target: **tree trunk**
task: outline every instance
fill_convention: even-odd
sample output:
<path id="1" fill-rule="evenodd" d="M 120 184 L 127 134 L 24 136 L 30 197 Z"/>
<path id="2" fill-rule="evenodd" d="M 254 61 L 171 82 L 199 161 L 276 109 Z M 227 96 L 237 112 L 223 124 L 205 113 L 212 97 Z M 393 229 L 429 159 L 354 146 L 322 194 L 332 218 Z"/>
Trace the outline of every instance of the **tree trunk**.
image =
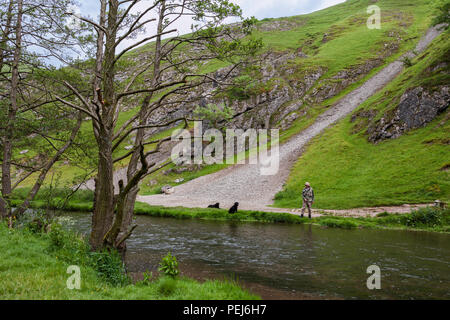
<path id="1" fill-rule="evenodd" d="M 102 59 L 103 71 L 102 77 L 103 91 L 103 96 L 98 98 L 98 102 L 101 106 L 101 117 L 99 125 L 99 131 L 96 137 L 99 153 L 98 174 L 97 172 L 95 191 L 95 206 L 92 218 L 92 229 L 90 237 L 90 243 L 93 250 L 101 249 L 107 245 L 106 236 L 113 224 L 115 207 L 114 186 L 114 175 L 113 148 L 112 144 L 114 134 L 115 116 L 117 105 L 114 83 L 115 69 L 115 56 L 117 29 L 116 24 L 118 17 L 118 10 L 119 4 L 117 0 L 110 0 L 107 15 L 107 29 L 105 43 L 105 48 L 103 58 L 97 57 L 97 59 Z M 100 63 L 96 65 L 96 79 L 98 75 Z M 102 14 L 105 14 L 106 7 L 102 4 Z M 99 41 L 97 50 L 101 50 L 102 45 Z M 94 88 L 96 91 L 102 88 Z"/>
<path id="2" fill-rule="evenodd" d="M 12 141 L 14 137 L 14 125 L 18 108 L 18 101 L 19 73 L 19 66 L 22 49 L 22 28 L 23 6 L 23 0 L 18 0 L 17 5 L 18 10 L 15 31 L 15 46 L 12 67 L 10 95 L 10 103 L 8 113 L 8 118 L 5 130 L 5 138 L 3 142 L 2 182 L 2 199 L 0 207 L 2 217 L 11 217 L 12 213 L 10 203 L 10 197 L 12 192 L 11 173 L 12 147 Z"/>
<path id="3" fill-rule="evenodd" d="M 124 216 L 121 228 L 121 234 L 125 234 L 128 230 L 132 222 L 135 204 L 139 189 L 138 184 L 130 190 L 125 199 L 123 208 L 124 212 Z M 127 176 L 128 181 L 130 181 L 137 171 L 140 157 L 139 155 L 138 146 L 142 144 L 145 136 L 145 129 L 139 129 L 136 134 L 135 141 L 135 148 L 136 150 L 133 154 L 128 165 Z M 154 67 L 153 74 L 152 85 L 156 86 L 159 80 L 160 75 L 161 55 L 161 35 L 156 38 L 155 46 Z M 149 94 L 143 101 L 139 116 L 139 121 L 141 126 L 146 124 L 148 114 L 148 107 L 154 94 Z M 157 31 L 158 35 L 162 33 L 166 10 L 166 6 L 165 1 L 162 1 L 159 14 Z"/>
<path id="4" fill-rule="evenodd" d="M 96 250 L 103 247 L 105 235 L 109 230 L 112 224 L 114 216 L 114 195 L 113 172 L 113 163 L 111 139 L 101 134 L 98 145 L 99 149 L 99 154 L 98 173 L 96 178 L 95 193 L 95 206 L 92 218 L 92 229 L 90 237 L 90 243 L 93 250 Z"/>
<path id="5" fill-rule="evenodd" d="M 3 143 L 3 151 L 2 174 L 2 196 L 0 202 L 0 214 L 2 218 L 5 218 L 11 214 L 10 203 L 10 196 L 12 191 L 11 178 L 11 154 L 12 156 L 11 149 L 12 148 L 11 141 L 11 132 L 12 132 L 10 123 L 7 124 L 5 139 Z M 11 112 L 8 113 L 11 115 Z"/>
<path id="6" fill-rule="evenodd" d="M 8 215 L 8 202 L 4 196 L 8 194 L 7 190 L 11 188 L 10 164 L 6 161 L 2 160 L 2 190 L 0 198 L 0 219 L 6 218 Z M 12 18 L 12 10 L 13 2 L 14 1 L 10 0 L 8 8 L 6 25 L 1 42 L 0 49 L 0 70 L 3 70 L 4 63 L 5 51 L 7 48 L 7 41 L 10 34 Z M 11 155 L 11 146 L 10 139 L 4 138 L 2 143 L 3 147 L 2 154 L 3 152 L 3 159 L 10 159 Z M 5 190 L 5 192 L 2 191 Z"/>
<path id="7" fill-rule="evenodd" d="M 123 210 L 123 217 L 120 230 L 120 235 L 122 236 L 126 234 L 132 222 L 133 217 L 134 213 L 134 209 L 136 200 L 139 190 L 139 186 L 137 185 L 132 187 L 128 194 L 125 196 L 123 206 L 121 209 Z M 138 149 L 133 153 L 128 166 L 127 173 L 127 181 L 129 182 L 134 177 L 138 170 L 138 165 L 140 157 Z M 139 129 L 136 134 L 135 141 L 135 147 L 137 148 L 143 141 L 145 131 L 143 129 Z M 126 245 L 124 242 L 121 250 L 126 251 Z M 141 115 L 140 118 L 142 118 L 142 113 L 145 111 L 143 107 L 140 111 Z M 143 103 L 150 100 L 148 96 Z"/>

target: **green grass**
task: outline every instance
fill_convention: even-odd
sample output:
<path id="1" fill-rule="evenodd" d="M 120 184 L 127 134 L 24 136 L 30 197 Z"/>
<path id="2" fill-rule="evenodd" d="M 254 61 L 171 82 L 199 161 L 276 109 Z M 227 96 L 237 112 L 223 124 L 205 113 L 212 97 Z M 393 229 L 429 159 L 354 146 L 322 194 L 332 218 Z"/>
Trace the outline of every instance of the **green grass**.
<path id="1" fill-rule="evenodd" d="M 407 203 L 425 203 L 440 199 L 448 202 L 450 193 L 450 181 L 448 171 L 441 170 L 448 162 L 450 153 L 449 146 L 437 143 L 431 144 L 426 142 L 435 139 L 440 140 L 450 128 L 448 122 L 441 130 L 436 130 L 436 125 L 440 119 L 426 127 L 396 139 L 376 145 L 369 143 L 364 136 L 350 134 L 352 125 L 347 118 L 335 127 L 327 131 L 309 145 L 307 151 L 295 165 L 284 190 L 276 195 L 275 206 L 279 207 L 292 208 L 300 207 L 302 187 L 305 181 L 309 181 L 315 190 L 317 207 L 323 209 L 342 209 L 360 207 L 390 205 L 399 205 Z"/>
<path id="2" fill-rule="evenodd" d="M 320 225 L 323 226 L 334 228 L 351 229 L 356 228 L 360 225 L 359 224 L 355 222 L 348 219 L 342 220 L 344 219 L 336 219 L 327 218 L 323 219 L 320 219 L 319 222 Z"/>
<path id="3" fill-rule="evenodd" d="M 258 31 L 255 36 L 261 36 L 266 46 L 277 51 L 301 49 L 310 57 L 305 60 L 308 64 L 326 62 L 330 73 L 334 73 L 354 64 L 377 56 L 377 51 L 382 48 L 382 43 L 390 42 L 389 31 L 397 31 L 404 34 L 404 39 L 417 37 L 428 27 L 433 9 L 430 5 L 433 1 L 421 0 L 411 1 L 406 5 L 404 1 L 396 0 L 381 0 L 375 4 L 381 8 L 382 17 L 380 30 L 366 28 L 366 21 L 369 16 L 366 11 L 367 7 L 373 4 L 370 0 L 351 0 L 310 14 L 285 18 L 274 19 L 271 21 L 291 21 L 299 26 L 287 31 L 277 30 L 264 32 Z M 405 41 L 402 46 L 412 48 L 414 41 Z M 328 40 L 324 41 L 324 34 L 328 34 Z"/>
<path id="4" fill-rule="evenodd" d="M 449 137 L 450 127 L 447 111 L 426 127 L 408 132 L 399 138 L 375 144 L 367 142 L 366 128 L 369 124 L 359 120 L 355 123 L 351 123 L 350 116 L 341 121 L 334 127 L 327 130 L 309 144 L 307 150 L 294 166 L 284 190 L 276 195 L 275 206 L 290 208 L 299 207 L 301 190 L 305 181 L 311 182 L 315 190 L 317 207 L 324 209 L 342 209 L 358 207 L 389 205 L 400 205 L 406 203 L 427 203 L 439 199 L 448 202 L 450 198 L 450 178 L 448 170 L 450 155 Z M 390 110 L 396 107 L 401 96 L 407 89 L 420 86 L 431 89 L 437 85 L 448 83 L 448 74 L 430 71 L 442 61 L 449 61 L 448 31 L 433 42 L 432 46 L 422 54 L 412 61 L 413 65 L 408 68 L 391 83 L 360 106 L 354 113 L 364 110 L 375 110 L 378 114 L 373 121 L 388 115 Z"/>
<path id="5" fill-rule="evenodd" d="M 325 227 L 347 229 L 363 228 L 370 229 L 386 229 L 405 230 L 426 231 L 433 232 L 450 233 L 450 209 L 442 210 L 429 207 L 425 207 L 407 214 L 390 214 L 386 212 L 378 215 L 377 217 L 360 217 L 356 218 L 348 217 L 339 217 L 330 215 L 312 219 L 312 222 Z"/>
<path id="6" fill-rule="evenodd" d="M 65 300 L 80 299 L 84 300 L 99 299 L 134 299 L 157 300 L 163 299 L 178 300 L 204 299 L 221 300 L 228 299 L 237 300 L 258 299 L 258 297 L 243 290 L 235 283 L 231 281 L 225 281 L 209 280 L 202 283 L 185 277 L 181 277 L 174 280 L 163 277 L 152 279 L 146 284 L 141 283 L 133 284 L 125 283 L 112 285 L 99 271 L 112 272 L 106 267 L 117 268 L 108 261 L 113 260 L 104 254 L 102 259 L 92 258 L 92 253 L 87 252 L 81 239 L 77 239 L 74 235 L 63 235 L 69 238 L 63 241 L 64 244 L 55 249 L 51 234 L 34 234 L 24 229 L 9 229 L 1 222 L 0 227 L 0 299 L 38 299 Z M 81 290 L 69 290 L 66 286 L 66 282 L 70 274 L 65 273 L 69 265 L 79 265 L 81 272 Z"/>
<path id="7" fill-rule="evenodd" d="M 316 196 L 316 207 L 323 209 L 342 209 L 360 207 L 388 205 L 400 205 L 406 203 L 427 203 L 436 199 L 449 200 L 450 190 L 449 172 L 441 170 L 448 161 L 450 152 L 448 145 L 426 142 L 435 139 L 440 140 L 450 128 L 448 122 L 441 130 L 436 130 L 436 125 L 440 119 L 426 127 L 396 139 L 376 145 L 369 143 L 364 136 L 350 134 L 352 125 L 348 118 L 335 127 L 327 131 L 309 145 L 307 151 L 295 165 L 284 190 L 277 194 L 275 204 L 278 207 L 295 208 L 300 206 L 302 188 L 305 181 L 309 181 L 313 186 Z"/>

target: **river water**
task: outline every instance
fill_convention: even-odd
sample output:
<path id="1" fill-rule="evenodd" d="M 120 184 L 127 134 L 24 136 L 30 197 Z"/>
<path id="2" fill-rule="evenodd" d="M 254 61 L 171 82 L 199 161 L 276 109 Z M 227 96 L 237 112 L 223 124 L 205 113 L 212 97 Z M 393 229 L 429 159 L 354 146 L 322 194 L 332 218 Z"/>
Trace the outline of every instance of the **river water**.
<path id="1" fill-rule="evenodd" d="M 299 225 L 183 220 L 138 216 L 135 221 L 139 226 L 128 241 L 127 268 L 130 273 L 143 272 L 147 270 L 155 272 L 161 259 L 169 251 L 178 258 L 181 274 L 197 279 L 228 278 L 238 280 L 241 285 L 266 299 L 450 299 L 450 235 L 436 233 L 382 230 L 347 230 L 317 227 L 310 225 Z M 72 221 L 73 228 L 84 233 L 90 232 L 91 215 L 83 213 L 68 213 L 63 215 Z M 378 265 L 381 271 L 381 290 L 368 290 L 366 283 L 368 276 L 367 269 L 370 265 Z"/>

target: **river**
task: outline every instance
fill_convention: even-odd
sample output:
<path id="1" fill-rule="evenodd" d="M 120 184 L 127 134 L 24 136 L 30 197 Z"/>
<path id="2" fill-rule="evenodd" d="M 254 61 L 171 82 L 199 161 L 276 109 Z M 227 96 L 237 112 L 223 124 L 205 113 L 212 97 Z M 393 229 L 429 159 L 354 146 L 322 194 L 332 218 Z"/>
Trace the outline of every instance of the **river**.
<path id="1" fill-rule="evenodd" d="M 170 251 L 179 261 L 181 274 L 197 279 L 226 278 L 237 279 L 242 286 L 266 299 L 450 299 L 450 235 L 425 232 L 379 230 L 345 230 L 306 225 L 222 222 L 217 221 L 183 220 L 138 216 L 135 221 L 139 226 L 128 241 L 127 268 L 131 275 L 148 270 L 155 272 L 162 257 Z M 89 232 L 91 216 L 85 213 L 64 213 L 65 217 L 70 219 L 73 228 L 83 233 Z M 371 265 L 378 265 L 381 271 L 381 290 L 368 290 L 366 283 L 368 277 L 367 268 Z"/>

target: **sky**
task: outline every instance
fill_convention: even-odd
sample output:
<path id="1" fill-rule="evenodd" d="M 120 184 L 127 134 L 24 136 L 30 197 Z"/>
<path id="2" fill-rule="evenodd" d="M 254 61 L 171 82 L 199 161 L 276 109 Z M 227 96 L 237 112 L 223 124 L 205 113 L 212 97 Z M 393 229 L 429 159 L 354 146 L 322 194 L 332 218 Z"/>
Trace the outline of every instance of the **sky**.
<path id="1" fill-rule="evenodd" d="M 275 18 L 292 16 L 310 13 L 322 9 L 344 2 L 346 0 L 229 0 L 242 8 L 244 18 L 254 16 L 260 20 L 266 18 Z M 80 5 L 70 10 L 84 17 L 89 17 L 96 21 L 98 16 L 99 6 L 99 1 L 95 0 L 78 0 Z M 183 34 L 190 33 L 192 22 L 188 17 L 179 20 L 175 26 L 179 31 L 179 35 Z M 118 48 L 119 50 L 127 47 L 146 36 L 145 34 L 140 34 L 134 39 L 129 39 L 123 42 Z M 141 11 L 154 1 L 152 0 L 143 0 L 136 7 L 136 11 Z M 150 25 L 146 29 L 150 32 L 149 28 L 155 27 Z M 234 20 L 227 21 L 229 23 Z M 169 36 L 174 36 L 174 33 Z"/>
<path id="2" fill-rule="evenodd" d="M 344 2 L 346 0 L 230 0 L 234 3 L 237 4 L 242 8 L 244 17 L 249 17 L 254 16 L 258 19 L 271 18 L 275 18 L 291 16 L 309 13 Z M 87 15 L 95 18 L 98 14 L 98 1 L 92 0 L 78 0 L 80 4 L 79 12 L 84 16 Z M 185 20 L 181 21 L 177 27 L 181 30 L 181 33 L 189 33 L 190 31 L 191 21 Z M 143 1 L 138 8 L 142 9 L 146 5 L 153 2 L 152 0 Z"/>
<path id="3" fill-rule="evenodd" d="M 344 2 L 344 0 L 234 0 L 233 2 L 239 5 L 242 9 L 245 16 L 254 16 L 259 19 L 268 18 L 274 18 L 291 16 L 309 13 L 340 3 Z"/>
<path id="4" fill-rule="evenodd" d="M 248 17 L 253 16 L 259 19 L 284 17 L 309 13 L 346 1 L 344 0 L 230 0 L 234 3 L 239 5 L 243 10 L 244 16 Z M 98 9 L 98 1 L 88 0 L 79 0 L 81 7 L 81 12 L 84 14 L 88 14 L 92 16 L 96 16 Z M 143 1 L 148 3 L 150 1 Z"/>

